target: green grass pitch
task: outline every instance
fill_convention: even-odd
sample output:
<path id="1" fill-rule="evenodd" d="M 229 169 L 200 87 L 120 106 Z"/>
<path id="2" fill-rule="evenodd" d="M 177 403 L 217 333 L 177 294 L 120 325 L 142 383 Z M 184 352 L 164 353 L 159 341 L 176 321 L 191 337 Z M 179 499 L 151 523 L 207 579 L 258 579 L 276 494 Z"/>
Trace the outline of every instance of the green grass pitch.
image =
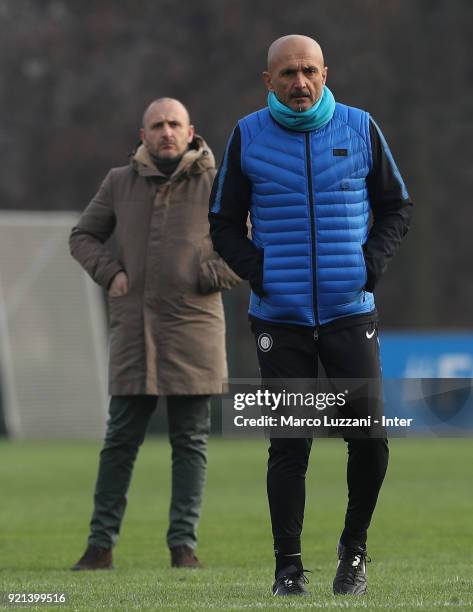
<path id="1" fill-rule="evenodd" d="M 307 499 L 303 546 L 304 565 L 314 573 L 310 575 L 310 598 L 274 598 L 269 594 L 273 576 L 272 546 L 265 491 L 266 444 L 264 440 L 245 441 L 212 438 L 209 451 L 209 475 L 201 524 L 198 554 L 206 568 L 201 570 L 170 570 L 165 538 L 170 488 L 170 454 L 166 438 L 147 439 L 138 458 L 121 539 L 114 553 L 115 571 L 74 573 L 68 569 L 84 550 L 100 444 L 89 442 L 52 443 L 0 442 L 0 592 L 67 592 L 68 605 L 28 607 L 32 610 L 187 610 L 198 609 L 259 610 L 299 608 L 438 610 L 443 608 L 465 610 L 473 608 L 473 445 L 471 439 L 391 440 L 391 462 L 370 533 L 369 553 L 373 561 L 368 567 L 369 593 L 364 597 L 334 597 L 330 592 L 336 561 L 335 548 L 342 524 L 345 505 L 345 444 L 338 440 L 315 441 L 307 481 Z"/>

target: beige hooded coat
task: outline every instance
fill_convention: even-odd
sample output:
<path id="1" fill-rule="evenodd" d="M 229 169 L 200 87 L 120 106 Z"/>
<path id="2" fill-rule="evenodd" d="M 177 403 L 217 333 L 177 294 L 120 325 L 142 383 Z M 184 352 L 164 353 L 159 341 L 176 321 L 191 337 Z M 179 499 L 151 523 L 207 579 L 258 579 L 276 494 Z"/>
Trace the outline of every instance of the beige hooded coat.
<path id="1" fill-rule="evenodd" d="M 71 253 L 98 284 L 107 289 L 117 272 L 125 271 L 128 277 L 129 291 L 124 297 L 108 298 L 110 320 L 110 348 L 109 391 L 111 395 L 180 395 L 220 393 L 227 374 L 225 343 L 225 324 L 220 289 L 233 287 L 240 280 L 214 252 L 208 233 L 208 202 L 215 171 L 214 156 L 201 137 L 197 136 L 170 178 L 161 173 L 153 163 L 146 148 L 141 144 L 128 166 L 112 169 L 73 229 L 70 238 Z M 113 233 L 116 249 L 106 243 Z"/>

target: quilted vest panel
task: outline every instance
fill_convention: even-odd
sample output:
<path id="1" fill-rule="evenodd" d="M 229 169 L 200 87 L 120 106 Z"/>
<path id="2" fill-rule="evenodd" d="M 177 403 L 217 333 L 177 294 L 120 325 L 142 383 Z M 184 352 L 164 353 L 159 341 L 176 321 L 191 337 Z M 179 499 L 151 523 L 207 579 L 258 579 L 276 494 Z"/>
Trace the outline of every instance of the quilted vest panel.
<path id="1" fill-rule="evenodd" d="M 269 321 L 312 326 L 325 323 L 340 317 L 369 312 L 375 307 L 373 294 L 362 291 L 367 279 L 362 247 L 368 236 L 369 206 L 366 178 L 372 165 L 369 132 L 369 114 L 360 110 L 337 103 L 333 119 L 321 129 L 304 133 L 288 130 L 274 122 L 267 107 L 240 120 L 242 170 L 249 177 L 252 187 L 251 205 L 252 241 L 264 254 L 264 288 L 266 295 L 263 299 L 251 293 L 249 314 Z"/>

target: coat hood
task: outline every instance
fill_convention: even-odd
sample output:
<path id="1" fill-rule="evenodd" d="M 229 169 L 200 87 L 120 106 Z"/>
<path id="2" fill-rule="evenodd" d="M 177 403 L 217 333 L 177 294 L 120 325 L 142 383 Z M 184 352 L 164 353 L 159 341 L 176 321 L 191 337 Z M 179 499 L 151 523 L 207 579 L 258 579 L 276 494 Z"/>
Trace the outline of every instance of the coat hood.
<path id="1" fill-rule="evenodd" d="M 211 150 L 203 138 L 196 134 L 188 149 L 184 154 L 178 166 L 170 177 L 159 171 L 152 159 L 145 145 L 140 144 L 134 153 L 131 157 L 130 162 L 133 168 L 142 176 L 160 176 L 173 179 L 179 175 L 186 174 L 199 174 L 215 167 L 215 159 Z"/>

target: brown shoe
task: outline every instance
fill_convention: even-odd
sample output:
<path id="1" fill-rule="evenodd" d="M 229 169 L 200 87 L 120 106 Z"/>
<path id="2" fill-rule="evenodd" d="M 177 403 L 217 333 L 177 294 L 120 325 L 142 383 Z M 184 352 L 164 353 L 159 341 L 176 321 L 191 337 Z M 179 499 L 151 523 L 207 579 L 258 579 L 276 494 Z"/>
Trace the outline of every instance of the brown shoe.
<path id="1" fill-rule="evenodd" d="M 112 553 L 111 549 L 106 549 L 93 545 L 89 545 L 83 555 L 75 565 L 70 569 L 73 571 L 89 570 L 108 569 L 113 569 L 112 562 Z"/>
<path id="2" fill-rule="evenodd" d="M 201 568 L 202 566 L 197 557 L 196 557 L 192 548 L 186 545 L 178 545 L 170 548 L 171 558 L 171 566 L 178 568 Z"/>

